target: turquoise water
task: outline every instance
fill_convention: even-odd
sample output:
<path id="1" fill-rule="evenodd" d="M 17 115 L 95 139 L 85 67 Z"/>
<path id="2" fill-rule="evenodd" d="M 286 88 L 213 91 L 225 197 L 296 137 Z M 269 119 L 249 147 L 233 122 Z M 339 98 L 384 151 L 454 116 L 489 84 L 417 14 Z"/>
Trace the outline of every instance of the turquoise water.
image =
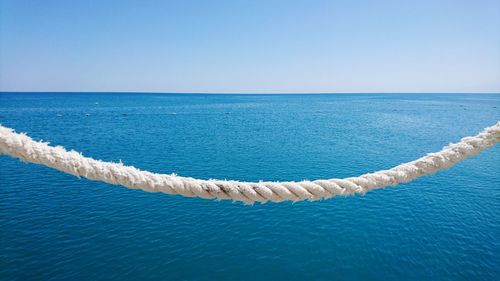
<path id="1" fill-rule="evenodd" d="M 500 147 L 497 146 L 446 171 L 406 184 L 354 197 L 336 198 L 328 201 L 252 205 L 146 193 L 77 178 L 43 167 L 0 156 L 0 279 L 5 280 L 279 280 L 500 280 Z M 85 155 L 108 161 L 118 161 L 151 171 L 197 177 L 247 180 L 295 180 L 353 176 L 390 167 L 414 159 L 468 135 L 473 135 L 500 120 L 500 95 L 180 95 L 146 94 L 20 94 L 0 93 L 0 123 L 39 139 L 80 151 Z"/>

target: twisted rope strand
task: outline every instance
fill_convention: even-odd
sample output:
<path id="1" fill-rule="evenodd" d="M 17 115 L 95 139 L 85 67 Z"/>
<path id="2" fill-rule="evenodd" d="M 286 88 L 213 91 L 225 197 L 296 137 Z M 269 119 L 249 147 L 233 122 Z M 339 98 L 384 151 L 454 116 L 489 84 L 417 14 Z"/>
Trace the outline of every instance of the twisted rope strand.
<path id="1" fill-rule="evenodd" d="M 446 146 L 441 151 L 432 153 L 413 161 L 401 164 L 388 170 L 383 170 L 354 177 L 339 179 L 329 179 L 310 181 L 290 182 L 245 182 L 222 180 L 202 180 L 174 175 L 160 174 L 143 171 L 131 166 L 126 166 L 121 163 L 105 162 L 84 156 L 80 153 L 73 150 L 69 151 L 60 146 L 50 146 L 46 143 L 35 141 L 25 134 L 17 133 L 12 129 L 0 125 L 0 153 L 28 162 L 40 164 L 76 176 L 122 186 L 133 189 L 140 189 L 147 192 L 157 192 L 209 199 L 228 199 L 247 203 L 272 201 L 273 202 L 311 200 L 325 199 L 341 195 L 363 194 L 369 191 L 410 181 L 422 176 L 428 175 L 449 167 L 494 145 L 500 141 L 500 121 L 493 126 L 486 128 L 476 136 L 462 138 L 460 142 Z"/>

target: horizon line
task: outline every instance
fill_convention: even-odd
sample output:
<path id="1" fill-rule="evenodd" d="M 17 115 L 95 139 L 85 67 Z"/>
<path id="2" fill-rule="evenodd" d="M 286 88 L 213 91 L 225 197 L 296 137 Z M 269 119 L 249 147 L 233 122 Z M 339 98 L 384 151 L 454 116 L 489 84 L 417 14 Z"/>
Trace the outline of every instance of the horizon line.
<path id="1" fill-rule="evenodd" d="M 456 95 L 465 94 L 490 94 L 495 95 L 500 94 L 500 92 L 168 92 L 146 91 L 8 91 L 0 90 L 0 93 L 15 93 L 13 94 L 33 93 L 46 94 L 50 93 L 63 94 L 82 93 L 109 94 L 173 94 L 184 95 L 182 94 L 191 95 L 334 95 L 357 94 L 405 94 L 458 94 Z"/>

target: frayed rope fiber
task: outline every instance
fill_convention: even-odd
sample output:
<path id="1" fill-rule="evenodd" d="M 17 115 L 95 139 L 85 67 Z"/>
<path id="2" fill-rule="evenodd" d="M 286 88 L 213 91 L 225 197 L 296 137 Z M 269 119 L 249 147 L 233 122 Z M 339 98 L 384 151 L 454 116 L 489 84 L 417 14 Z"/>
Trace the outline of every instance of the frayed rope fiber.
<path id="1" fill-rule="evenodd" d="M 441 151 L 429 154 L 411 162 L 401 164 L 392 168 L 349 178 L 293 182 L 244 182 L 224 180 L 204 180 L 178 176 L 174 174 L 169 175 L 152 173 L 118 163 L 105 162 L 84 156 L 80 153 L 72 150 L 68 151 L 60 146 L 51 146 L 46 143 L 35 141 L 25 134 L 17 133 L 12 129 L 0 125 L 0 153 L 28 162 L 40 164 L 76 176 L 149 192 L 160 192 L 168 194 L 176 194 L 189 197 L 199 197 L 209 199 L 228 199 L 248 203 L 273 201 L 271 202 L 312 200 L 325 199 L 340 195 L 344 196 L 358 194 L 363 194 L 369 191 L 410 181 L 422 176 L 428 175 L 449 167 L 494 145 L 500 141 L 500 121 L 493 126 L 486 128 L 476 136 L 462 138 L 460 142 L 446 146 Z"/>

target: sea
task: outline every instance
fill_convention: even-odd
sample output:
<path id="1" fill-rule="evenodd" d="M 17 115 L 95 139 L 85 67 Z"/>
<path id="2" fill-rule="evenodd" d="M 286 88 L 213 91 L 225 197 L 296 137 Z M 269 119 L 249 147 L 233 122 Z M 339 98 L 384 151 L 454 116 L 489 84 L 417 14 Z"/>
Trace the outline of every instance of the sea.
<path id="1" fill-rule="evenodd" d="M 496 146 L 445 171 L 404 184 L 370 192 L 363 196 L 337 197 L 328 200 L 245 205 L 238 202 L 210 200 L 144 192 L 75 177 L 38 165 L 25 163 L 4 155 L 0 156 L 0 280 L 384 280 L 500 280 L 500 146 Z M 144 170 L 205 179 L 266 180 L 270 181 L 341 178 L 389 168 L 439 150 L 446 145 L 477 133 L 500 120 L 500 94 L 292 94 L 267 95 L 116 93 L 2 93 L 0 97 L 0 123 L 39 140 L 78 151 L 89 157 L 131 165 Z"/>

